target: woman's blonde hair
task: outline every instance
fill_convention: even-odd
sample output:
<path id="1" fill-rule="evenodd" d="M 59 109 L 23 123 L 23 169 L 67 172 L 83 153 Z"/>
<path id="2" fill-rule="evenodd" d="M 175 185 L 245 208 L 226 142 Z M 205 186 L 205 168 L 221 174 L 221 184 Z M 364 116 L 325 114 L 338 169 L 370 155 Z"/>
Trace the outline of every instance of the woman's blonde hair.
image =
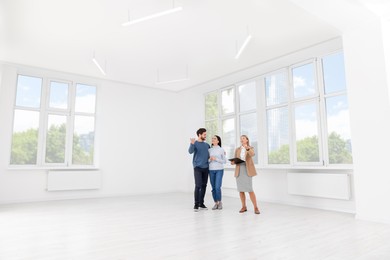
<path id="1" fill-rule="evenodd" d="M 240 136 L 246 138 L 248 142 L 248 146 L 250 146 L 250 142 L 248 136 L 246 135 L 242 135 Z"/>

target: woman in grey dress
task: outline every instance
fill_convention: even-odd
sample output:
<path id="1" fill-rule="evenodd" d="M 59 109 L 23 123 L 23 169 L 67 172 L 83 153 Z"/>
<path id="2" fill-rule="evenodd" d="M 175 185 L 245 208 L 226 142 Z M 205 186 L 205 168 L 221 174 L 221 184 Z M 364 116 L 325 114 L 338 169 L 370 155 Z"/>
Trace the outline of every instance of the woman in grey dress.
<path id="1" fill-rule="evenodd" d="M 236 164 L 235 175 L 237 184 L 237 188 L 239 192 L 242 205 L 242 209 L 238 212 L 243 213 L 247 211 L 246 203 L 246 199 L 245 192 L 248 192 L 251 200 L 254 207 L 254 214 L 261 214 L 257 205 L 256 196 L 253 190 L 252 183 L 252 177 L 257 175 L 256 171 L 252 157 L 255 155 L 254 148 L 249 145 L 249 138 L 245 135 L 241 135 L 240 140 L 242 145 L 235 150 L 235 157 L 240 159 L 244 161 L 243 163 Z M 234 164 L 234 162 L 231 163 Z"/>

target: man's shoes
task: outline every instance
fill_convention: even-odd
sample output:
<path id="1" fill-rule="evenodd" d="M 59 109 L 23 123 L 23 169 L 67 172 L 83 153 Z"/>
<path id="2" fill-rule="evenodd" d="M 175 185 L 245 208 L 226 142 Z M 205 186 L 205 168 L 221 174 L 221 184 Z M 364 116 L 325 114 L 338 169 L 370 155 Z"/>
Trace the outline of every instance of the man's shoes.
<path id="1" fill-rule="evenodd" d="M 203 204 L 202 203 L 199 207 L 199 209 L 203 210 L 207 210 L 208 208 Z"/>
<path id="2" fill-rule="evenodd" d="M 222 204 L 221 200 L 218 204 L 217 208 L 218 210 L 222 210 L 223 206 L 222 208 Z"/>
<path id="3" fill-rule="evenodd" d="M 194 211 L 197 212 L 199 211 L 199 206 L 198 205 L 194 205 Z"/>
<path id="4" fill-rule="evenodd" d="M 217 210 L 219 205 L 219 204 L 216 203 L 213 207 L 212 210 Z"/>

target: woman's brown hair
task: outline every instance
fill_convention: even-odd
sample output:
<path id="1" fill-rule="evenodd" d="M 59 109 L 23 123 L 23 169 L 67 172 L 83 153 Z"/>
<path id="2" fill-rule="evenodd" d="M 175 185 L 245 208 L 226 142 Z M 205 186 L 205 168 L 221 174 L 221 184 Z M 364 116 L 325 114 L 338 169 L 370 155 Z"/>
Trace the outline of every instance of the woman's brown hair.
<path id="1" fill-rule="evenodd" d="M 242 135 L 240 136 L 246 138 L 248 142 L 247 145 L 250 146 L 250 142 L 248 136 L 246 135 Z"/>

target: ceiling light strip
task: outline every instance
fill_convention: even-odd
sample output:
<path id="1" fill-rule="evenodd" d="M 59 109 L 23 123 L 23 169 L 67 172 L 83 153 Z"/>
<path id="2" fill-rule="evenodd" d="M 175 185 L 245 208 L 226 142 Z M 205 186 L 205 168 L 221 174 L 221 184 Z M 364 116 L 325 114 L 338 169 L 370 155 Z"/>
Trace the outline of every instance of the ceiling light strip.
<path id="1" fill-rule="evenodd" d="M 95 58 L 92 58 L 92 60 L 94 63 L 98 68 L 103 75 L 106 76 L 106 74 L 102 67 L 100 65 Z"/>
<path id="2" fill-rule="evenodd" d="M 248 35 L 243 44 L 237 53 L 235 57 L 235 59 L 238 59 L 239 58 L 241 54 L 244 50 L 251 39 L 252 37 L 252 35 Z"/>
<path id="3" fill-rule="evenodd" d="M 128 26 L 145 21 L 156 18 L 166 15 L 170 14 L 183 10 L 183 8 L 181 7 L 178 7 L 171 9 L 161 12 L 147 16 L 141 18 L 128 21 L 122 24 L 122 26 Z"/>

